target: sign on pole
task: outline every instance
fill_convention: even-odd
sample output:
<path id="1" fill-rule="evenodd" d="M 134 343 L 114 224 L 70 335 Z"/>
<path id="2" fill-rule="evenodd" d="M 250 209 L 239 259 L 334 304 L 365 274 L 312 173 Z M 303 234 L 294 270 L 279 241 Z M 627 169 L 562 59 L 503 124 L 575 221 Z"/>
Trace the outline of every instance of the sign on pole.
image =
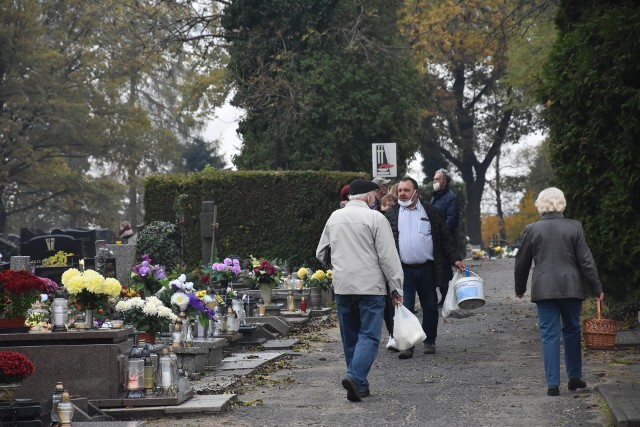
<path id="1" fill-rule="evenodd" d="M 373 177 L 397 177 L 396 145 L 396 143 L 378 143 L 376 144 L 372 144 L 372 173 Z"/>

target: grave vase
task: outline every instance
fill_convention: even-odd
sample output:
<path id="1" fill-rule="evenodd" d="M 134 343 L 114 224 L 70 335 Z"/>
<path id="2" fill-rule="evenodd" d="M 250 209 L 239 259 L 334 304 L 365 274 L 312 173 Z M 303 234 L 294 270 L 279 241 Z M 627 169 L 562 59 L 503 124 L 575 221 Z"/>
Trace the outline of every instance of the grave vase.
<path id="1" fill-rule="evenodd" d="M 310 290 L 310 309 L 321 309 L 322 303 L 322 297 L 320 288 L 316 287 L 311 287 Z"/>
<path id="2" fill-rule="evenodd" d="M 261 298 L 262 299 L 264 304 L 267 305 L 271 304 L 272 296 L 272 289 L 270 285 L 268 284 L 260 284 L 260 288 Z"/>
<path id="3" fill-rule="evenodd" d="M 85 321 L 87 325 L 87 328 L 92 329 L 93 327 L 93 310 L 90 310 L 88 309 L 84 311 L 84 315 Z"/>

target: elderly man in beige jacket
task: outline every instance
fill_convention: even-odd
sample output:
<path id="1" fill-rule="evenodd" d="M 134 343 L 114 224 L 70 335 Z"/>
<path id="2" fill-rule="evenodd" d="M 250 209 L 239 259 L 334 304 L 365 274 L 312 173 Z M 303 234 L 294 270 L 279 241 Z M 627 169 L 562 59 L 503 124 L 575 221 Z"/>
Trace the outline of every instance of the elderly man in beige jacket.
<path id="1" fill-rule="evenodd" d="M 381 336 L 381 328 L 388 284 L 394 305 L 402 304 L 403 272 L 389 223 L 383 215 L 369 207 L 373 203 L 378 185 L 370 181 L 357 179 L 349 185 L 350 201 L 346 207 L 333 212 L 326 224 L 316 251 L 316 257 L 322 262 L 326 262 L 329 250 L 333 272 L 333 286 L 336 299 L 340 330 L 347 367 L 347 372 L 341 384 L 347 391 L 347 399 L 356 403 L 370 394 L 368 374 L 377 354 Z"/>

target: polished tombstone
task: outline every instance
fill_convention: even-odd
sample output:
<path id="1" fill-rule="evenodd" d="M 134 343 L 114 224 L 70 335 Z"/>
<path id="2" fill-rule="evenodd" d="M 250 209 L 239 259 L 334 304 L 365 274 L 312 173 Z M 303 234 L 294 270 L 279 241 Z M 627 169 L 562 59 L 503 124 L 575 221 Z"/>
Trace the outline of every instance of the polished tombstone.
<path id="1" fill-rule="evenodd" d="M 35 374 L 23 381 L 18 393 L 18 398 L 28 398 L 41 401 L 51 398 L 50 393 L 58 381 L 62 381 L 66 388 L 73 391 L 74 395 L 86 397 L 91 400 L 96 399 L 116 399 L 124 394 L 124 368 L 126 364 L 126 356 L 133 343 L 128 338 L 133 332 L 132 328 L 117 330 L 97 330 L 44 333 L 29 332 L 25 333 L 0 334 L 0 349 L 20 352 L 31 359 L 36 369 Z"/>

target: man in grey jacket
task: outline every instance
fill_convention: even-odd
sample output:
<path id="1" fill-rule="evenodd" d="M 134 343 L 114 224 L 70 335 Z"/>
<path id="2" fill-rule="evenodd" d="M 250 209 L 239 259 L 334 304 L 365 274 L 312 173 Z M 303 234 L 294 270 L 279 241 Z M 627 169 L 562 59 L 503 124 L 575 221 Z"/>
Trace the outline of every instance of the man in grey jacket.
<path id="1" fill-rule="evenodd" d="M 357 179 L 349 185 L 350 200 L 346 207 L 333 212 L 326 224 L 316 251 L 316 258 L 325 263 L 327 251 L 331 251 L 331 263 L 333 270 L 333 286 L 336 299 L 338 315 L 347 371 L 341 383 L 347 391 L 347 399 L 356 403 L 370 394 L 368 374 L 377 354 L 381 336 L 381 328 L 385 303 L 387 283 L 391 292 L 394 305 L 402 304 L 403 273 L 390 225 L 383 215 L 369 207 L 374 201 L 378 185 L 370 181 Z"/>

